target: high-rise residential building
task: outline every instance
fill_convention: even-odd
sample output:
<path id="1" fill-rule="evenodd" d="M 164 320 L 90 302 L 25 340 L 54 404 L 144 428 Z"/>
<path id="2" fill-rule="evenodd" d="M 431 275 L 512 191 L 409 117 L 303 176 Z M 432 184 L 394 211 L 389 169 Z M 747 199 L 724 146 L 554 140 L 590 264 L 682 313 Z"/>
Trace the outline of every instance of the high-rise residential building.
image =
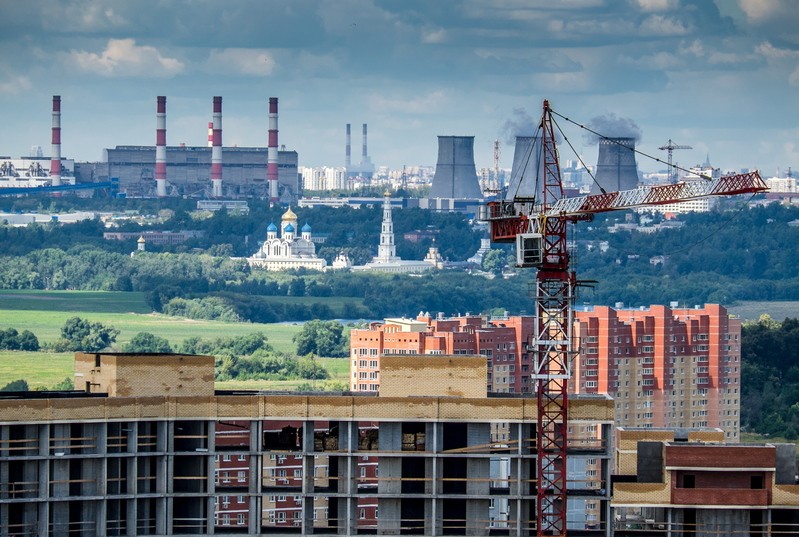
<path id="1" fill-rule="evenodd" d="M 644 309 L 627 309 L 598 306 L 575 313 L 575 336 L 577 355 L 573 363 L 570 392 L 609 394 L 615 398 L 617 424 L 623 426 L 658 427 L 717 427 L 724 430 L 728 441 L 738 441 L 740 432 L 740 319 L 731 317 L 723 306 L 710 304 L 700 308 L 675 308 L 654 305 Z M 527 344 L 534 331 L 534 317 L 512 316 L 496 319 L 473 315 L 444 318 L 422 313 L 416 319 L 390 318 L 370 324 L 370 328 L 351 330 L 351 365 L 350 388 L 354 391 L 380 391 L 380 359 L 387 355 L 473 354 L 486 356 L 489 392 L 531 392 L 530 375 L 533 365 Z"/>
<path id="2" fill-rule="evenodd" d="M 512 316 L 493 319 L 470 315 L 448 318 L 441 316 L 434 318 L 424 312 L 415 319 L 389 318 L 382 322 L 372 323 L 368 329 L 353 329 L 350 333 L 350 348 L 351 369 L 350 388 L 354 391 L 380 391 L 381 357 L 388 355 L 482 355 L 486 357 L 488 368 L 488 390 L 495 393 L 522 393 L 531 391 L 529 355 L 524 352 L 528 336 L 532 333 L 534 318 L 529 316 Z"/>
<path id="3" fill-rule="evenodd" d="M 616 309 L 599 305 L 576 313 L 575 335 L 580 344 L 579 356 L 574 360 L 572 390 L 577 393 L 602 393 L 611 395 L 616 401 L 616 425 L 642 427 L 717 427 L 724 430 L 727 441 L 738 441 L 740 432 L 741 321 L 731 316 L 723 306 L 710 304 L 703 307 L 685 308 L 654 306 L 644 309 Z"/>

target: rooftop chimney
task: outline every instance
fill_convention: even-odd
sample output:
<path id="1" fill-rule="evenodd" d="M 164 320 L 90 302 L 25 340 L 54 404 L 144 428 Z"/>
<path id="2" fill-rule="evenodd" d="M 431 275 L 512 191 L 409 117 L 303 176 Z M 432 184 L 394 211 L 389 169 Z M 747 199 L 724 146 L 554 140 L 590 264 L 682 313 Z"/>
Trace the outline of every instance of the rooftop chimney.
<path id="1" fill-rule="evenodd" d="M 166 186 L 166 179 L 167 175 L 166 168 L 166 96 L 157 96 L 157 119 L 156 142 L 155 169 L 156 193 L 158 197 L 164 197 L 167 195 Z"/>
<path id="2" fill-rule="evenodd" d="M 270 202 L 274 203 L 278 201 L 279 197 L 278 148 L 278 98 L 274 97 L 269 97 L 269 119 L 268 142 L 267 169 L 267 176 Z"/>
<path id="3" fill-rule="evenodd" d="M 51 184 L 54 186 L 61 186 L 61 100 L 60 96 L 53 96 L 52 105 L 52 138 L 51 161 L 50 170 Z"/>
<path id="4" fill-rule="evenodd" d="M 210 176 L 212 183 L 212 197 L 222 197 L 222 96 L 215 96 L 213 99 L 213 140 L 211 160 L 211 171 Z"/>

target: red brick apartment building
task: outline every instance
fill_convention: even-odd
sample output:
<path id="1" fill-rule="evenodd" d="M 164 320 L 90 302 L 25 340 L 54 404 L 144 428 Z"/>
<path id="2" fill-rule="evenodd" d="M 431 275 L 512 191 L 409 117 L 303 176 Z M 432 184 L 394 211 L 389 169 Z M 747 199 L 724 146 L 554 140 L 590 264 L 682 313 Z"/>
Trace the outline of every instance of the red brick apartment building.
<path id="1" fill-rule="evenodd" d="M 599 306 L 575 313 L 575 331 L 577 356 L 573 362 L 572 392 L 609 394 L 616 399 L 616 425 L 648 427 L 717 427 L 723 429 L 729 442 L 739 439 L 740 373 L 740 320 L 729 316 L 726 309 L 719 305 L 690 308 L 673 308 L 655 305 L 648 308 L 627 309 Z M 530 392 L 531 357 L 526 351 L 527 342 L 534 330 L 534 317 L 516 316 L 498 319 L 467 315 L 448 319 L 422 314 L 415 319 L 391 318 L 351 332 L 351 367 L 350 388 L 354 391 L 380 391 L 380 357 L 387 355 L 439 355 L 468 354 L 486 356 L 488 367 L 488 392 Z"/>
<path id="2" fill-rule="evenodd" d="M 350 334 L 351 377 L 350 386 L 353 391 L 380 391 L 380 358 L 385 355 L 485 355 L 488 361 L 488 390 L 492 392 L 519 393 L 530 391 L 529 372 L 531 366 L 528 355 L 523 352 L 528 337 L 533 331 L 534 317 L 519 316 L 488 320 L 484 317 L 468 315 L 446 319 L 440 316 L 435 319 L 428 314 L 421 314 L 415 319 L 393 318 L 371 324 L 369 329 L 353 329 Z"/>
<path id="3" fill-rule="evenodd" d="M 577 393 L 607 393 L 616 399 L 616 425 L 623 426 L 666 428 L 687 427 L 692 428 L 717 427 L 725 431 L 726 441 L 738 441 L 740 431 L 740 389 L 741 355 L 740 344 L 741 320 L 730 316 L 721 305 L 707 305 L 701 308 L 671 308 L 664 306 L 652 306 L 646 309 L 619 309 L 597 306 L 587 311 L 576 311 L 576 335 L 580 344 L 580 352 L 573 366 L 572 390 Z"/>

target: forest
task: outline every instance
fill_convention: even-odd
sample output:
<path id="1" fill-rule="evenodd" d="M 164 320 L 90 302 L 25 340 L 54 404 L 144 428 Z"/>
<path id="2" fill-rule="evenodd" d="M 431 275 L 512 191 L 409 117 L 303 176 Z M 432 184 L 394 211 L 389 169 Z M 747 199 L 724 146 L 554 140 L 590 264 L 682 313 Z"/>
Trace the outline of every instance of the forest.
<path id="1" fill-rule="evenodd" d="M 799 438 L 799 318 L 788 318 L 780 323 L 765 315 L 759 321 L 745 324 L 742 328 L 742 364 L 741 425 L 743 431 L 752 431 L 768 436 L 777 436 L 793 440 Z"/>
<path id="2" fill-rule="evenodd" d="M 278 273 L 250 269 L 242 257 L 254 252 L 270 222 L 277 222 L 285 209 L 254 206 L 249 214 L 197 213 L 183 200 L 170 200 L 170 208 L 158 207 L 167 201 L 139 200 L 138 212 L 163 215 L 157 230 L 201 230 L 205 235 L 180 245 L 148 249 L 145 253 L 131 256 L 136 241 L 103 241 L 104 224 L 96 219 L 69 225 L 53 223 L 18 228 L 0 224 L 0 289 L 64 289 L 142 291 L 148 293 L 148 303 L 156 311 L 193 318 L 267 322 L 335 318 L 377 318 L 393 315 L 414 315 L 420 311 L 453 313 L 504 311 L 515 313 L 530 312 L 529 286 L 535 271 L 505 269 L 512 277 L 487 277 L 460 270 L 443 270 L 419 276 L 298 270 Z M 578 304 L 623 304 L 635 307 L 677 301 L 684 304 L 720 303 L 728 306 L 742 300 L 799 300 L 799 249 L 789 246 L 799 243 L 799 222 L 799 208 L 776 205 L 749 208 L 742 204 L 723 211 L 679 216 L 680 226 L 649 233 L 611 230 L 616 223 L 641 220 L 636 213 L 609 213 L 571 227 L 572 265 L 582 286 L 576 291 Z M 433 241 L 430 237 L 416 242 L 402 240 L 404 231 L 429 230 L 444 258 L 461 262 L 476 251 L 483 232 L 461 214 L 404 209 L 394 211 L 398 253 L 405 259 L 421 259 Z M 317 251 L 330 258 L 346 250 L 357 264 L 375 255 L 381 219 L 380 208 L 296 209 L 300 222 L 308 222 L 327 239 Z M 486 258 L 489 276 L 502 272 L 502 266 L 515 255 L 509 245 L 496 245 Z M 141 232 L 152 228 L 130 221 L 118 229 Z M 322 297 L 341 297 L 341 308 L 331 308 Z M 2 201 L 14 211 L 31 200 Z M 60 209 L 70 201 L 55 199 L 49 209 Z M 273 297 L 310 297 L 304 301 L 277 300 Z"/>

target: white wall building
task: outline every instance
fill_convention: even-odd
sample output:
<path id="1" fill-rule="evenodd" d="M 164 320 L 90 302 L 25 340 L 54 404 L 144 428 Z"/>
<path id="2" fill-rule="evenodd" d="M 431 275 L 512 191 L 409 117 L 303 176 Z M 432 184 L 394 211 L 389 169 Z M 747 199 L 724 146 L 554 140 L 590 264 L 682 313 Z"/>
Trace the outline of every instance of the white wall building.
<path id="1" fill-rule="evenodd" d="M 297 216 L 290 208 L 282 215 L 280 230 L 274 223 L 270 224 L 267 230 L 267 238 L 257 252 L 247 259 L 250 266 L 273 271 L 277 271 L 298 268 L 305 268 L 317 270 L 324 270 L 326 266 L 326 261 L 316 256 L 315 245 L 312 240 L 311 227 L 306 223 L 297 235 Z"/>

